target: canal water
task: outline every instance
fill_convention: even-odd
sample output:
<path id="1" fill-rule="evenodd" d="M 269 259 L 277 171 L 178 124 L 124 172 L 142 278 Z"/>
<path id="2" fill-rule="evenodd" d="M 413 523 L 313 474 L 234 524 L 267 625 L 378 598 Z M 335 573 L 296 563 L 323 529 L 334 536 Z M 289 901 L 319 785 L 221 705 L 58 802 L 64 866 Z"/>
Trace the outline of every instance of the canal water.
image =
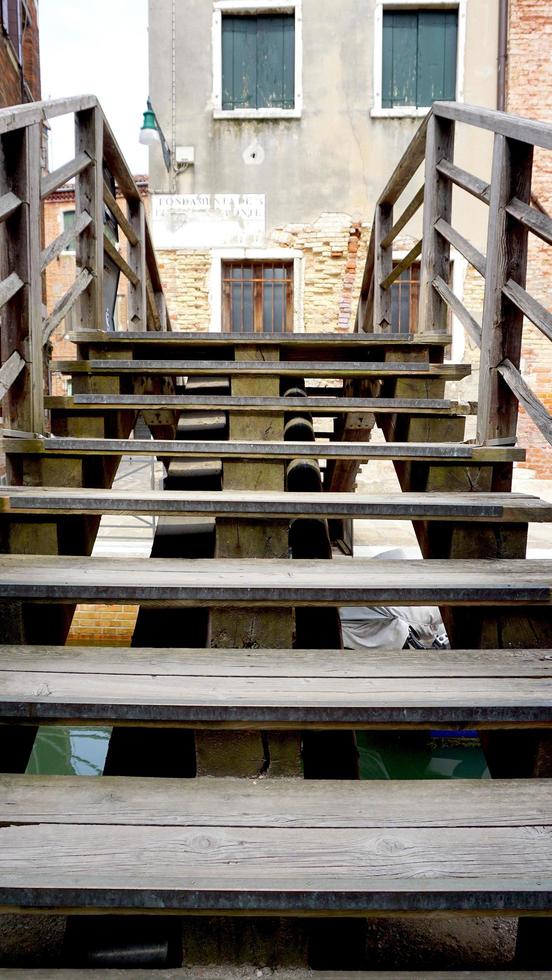
<path id="1" fill-rule="evenodd" d="M 357 740 L 361 779 L 413 779 L 490 778 L 477 733 L 465 732 L 460 737 L 454 732 L 416 732 L 400 733 L 387 732 L 357 732 Z M 26 771 L 30 774 L 97 776 L 102 775 L 108 748 L 111 729 L 58 726 L 41 726 L 38 731 Z"/>

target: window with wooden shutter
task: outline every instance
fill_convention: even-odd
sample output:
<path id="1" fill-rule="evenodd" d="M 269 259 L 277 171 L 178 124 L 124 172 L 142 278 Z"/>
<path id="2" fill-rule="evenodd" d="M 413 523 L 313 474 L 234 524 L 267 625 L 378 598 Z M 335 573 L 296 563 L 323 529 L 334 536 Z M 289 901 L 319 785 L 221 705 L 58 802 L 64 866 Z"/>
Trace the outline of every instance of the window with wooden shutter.
<path id="1" fill-rule="evenodd" d="M 416 331 L 418 319 L 419 293 L 420 267 L 419 263 L 414 263 L 410 268 L 405 270 L 391 286 L 391 333 L 408 333 Z"/>
<path id="2" fill-rule="evenodd" d="M 273 262 L 269 261 L 257 262 L 234 261 L 222 263 L 222 328 L 223 332 L 246 333 L 258 333 L 262 332 L 279 334 L 293 332 L 293 262 Z"/>
<path id="3" fill-rule="evenodd" d="M 267 108 L 293 109 L 295 105 L 295 19 L 293 14 L 223 16 L 222 22 L 222 110 L 258 109 Z"/>
<path id="4" fill-rule="evenodd" d="M 6 9 L 7 7 L 7 14 L 4 26 L 12 43 L 14 49 L 19 63 L 22 64 L 22 28 L 21 5 L 20 0 L 7 0 Z M 3 15 L 4 13 L 4 3 L 3 5 Z"/>
<path id="5" fill-rule="evenodd" d="M 72 230 L 75 224 L 75 210 L 65 210 L 63 213 L 63 231 Z M 67 252 L 75 252 L 76 248 L 75 242 L 72 241 L 66 245 L 65 250 Z"/>
<path id="6" fill-rule="evenodd" d="M 458 36 L 458 10 L 419 9 L 415 10 L 383 10 L 382 92 L 382 109 L 406 106 L 429 107 L 436 100 L 454 100 L 456 95 L 457 50 Z"/>

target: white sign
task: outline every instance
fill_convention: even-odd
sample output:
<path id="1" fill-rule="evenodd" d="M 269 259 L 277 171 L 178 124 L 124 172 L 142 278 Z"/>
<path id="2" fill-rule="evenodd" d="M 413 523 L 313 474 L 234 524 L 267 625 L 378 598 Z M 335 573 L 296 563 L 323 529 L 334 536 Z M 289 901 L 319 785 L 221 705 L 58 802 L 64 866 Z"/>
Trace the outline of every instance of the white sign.
<path id="1" fill-rule="evenodd" d="M 265 237 L 265 195 L 253 194 L 215 194 L 175 195 L 152 195 L 152 228 L 154 244 L 157 248 L 202 248 L 209 247 L 262 245 Z"/>

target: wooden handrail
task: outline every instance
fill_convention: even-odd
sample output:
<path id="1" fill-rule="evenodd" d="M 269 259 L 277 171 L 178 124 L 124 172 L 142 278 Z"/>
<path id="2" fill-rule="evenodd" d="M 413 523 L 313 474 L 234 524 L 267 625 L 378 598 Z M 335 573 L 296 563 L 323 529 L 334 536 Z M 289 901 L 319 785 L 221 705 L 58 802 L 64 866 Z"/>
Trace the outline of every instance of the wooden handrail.
<path id="1" fill-rule="evenodd" d="M 494 134 L 546 149 L 552 149 L 552 124 L 533 120 L 511 114 L 456 102 L 435 102 L 432 107 L 433 113 L 438 117 L 462 123 L 493 132 Z"/>
<path id="2" fill-rule="evenodd" d="M 0 109 L 0 135 L 29 127 L 34 124 L 40 124 L 50 119 L 99 106 L 96 96 L 90 95 L 79 96 L 21 104 Z"/>

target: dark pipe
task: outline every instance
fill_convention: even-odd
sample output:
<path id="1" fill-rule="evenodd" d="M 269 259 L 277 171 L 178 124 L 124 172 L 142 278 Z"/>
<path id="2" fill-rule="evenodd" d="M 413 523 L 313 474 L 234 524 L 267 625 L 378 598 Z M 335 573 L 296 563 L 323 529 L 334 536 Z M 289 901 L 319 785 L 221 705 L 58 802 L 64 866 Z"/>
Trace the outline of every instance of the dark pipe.
<path id="1" fill-rule="evenodd" d="M 508 0 L 499 0 L 498 52 L 497 75 L 497 109 L 500 111 L 506 111 L 506 75 L 508 52 L 507 48 L 508 42 L 508 33 L 509 5 Z"/>

